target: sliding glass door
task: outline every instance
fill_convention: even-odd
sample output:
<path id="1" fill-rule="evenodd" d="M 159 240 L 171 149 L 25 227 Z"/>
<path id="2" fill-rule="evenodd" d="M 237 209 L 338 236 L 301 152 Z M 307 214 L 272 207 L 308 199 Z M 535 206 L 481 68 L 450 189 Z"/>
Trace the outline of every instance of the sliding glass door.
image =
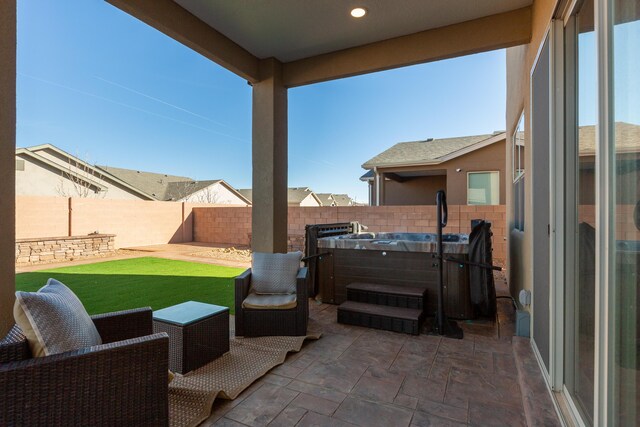
<path id="1" fill-rule="evenodd" d="M 640 426 L 640 360 L 638 353 L 640 345 L 640 317 L 638 311 L 640 303 L 640 139 L 640 0 L 615 0 L 609 4 L 611 16 L 609 32 L 611 38 L 612 88 L 608 99 L 612 106 L 608 127 L 610 140 L 608 186 L 611 212 L 609 274 L 609 293 L 613 304 L 609 321 L 612 347 L 608 374 L 610 385 L 608 394 L 611 400 L 608 425 Z"/>
<path id="2" fill-rule="evenodd" d="M 596 157 L 598 153 L 596 147 L 597 100 L 596 51 L 594 24 L 594 0 L 584 0 L 570 19 L 565 29 L 567 75 L 566 90 L 567 117 L 566 122 L 567 170 L 568 174 L 566 231 L 567 253 L 565 309 L 565 386 L 576 409 L 587 424 L 592 424 L 594 403 L 594 361 L 596 265 Z"/>
<path id="3" fill-rule="evenodd" d="M 610 426 L 640 426 L 640 90 L 640 0 L 585 0 L 578 4 L 565 24 L 565 67 L 566 151 L 565 262 L 566 266 L 564 320 L 565 349 L 563 374 L 565 390 L 574 413 L 587 425 Z"/>

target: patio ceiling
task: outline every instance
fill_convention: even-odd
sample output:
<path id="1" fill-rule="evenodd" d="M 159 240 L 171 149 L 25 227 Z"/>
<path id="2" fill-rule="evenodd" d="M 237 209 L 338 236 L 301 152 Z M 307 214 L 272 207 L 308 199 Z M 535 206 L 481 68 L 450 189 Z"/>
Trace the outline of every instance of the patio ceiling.
<path id="1" fill-rule="evenodd" d="M 531 36 L 531 0 L 403 0 L 382 2 L 371 0 L 234 0 L 106 0 L 118 7 L 253 83 L 263 80 L 259 64 L 266 58 L 274 58 L 282 65 L 283 86 L 287 88 L 507 47 L 528 43 Z M 365 7 L 369 12 L 361 19 L 352 18 L 349 13 L 354 6 Z"/>
<path id="2" fill-rule="evenodd" d="M 532 0 L 403 0 L 387 1 L 365 0 L 356 1 L 332 0 L 238 0 L 231 1 L 219 0 L 174 0 L 180 5 L 204 22 L 238 44 L 253 55 L 261 59 L 273 57 L 284 63 L 441 27 L 518 9 L 531 5 Z M 356 19 L 350 15 L 350 10 L 356 6 L 365 8 L 368 12 L 364 18 Z"/>

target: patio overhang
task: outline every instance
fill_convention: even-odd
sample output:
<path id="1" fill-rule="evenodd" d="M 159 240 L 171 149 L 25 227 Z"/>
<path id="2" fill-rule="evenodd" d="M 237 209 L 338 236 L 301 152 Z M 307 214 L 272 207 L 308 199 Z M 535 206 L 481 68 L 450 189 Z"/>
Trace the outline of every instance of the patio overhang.
<path id="1" fill-rule="evenodd" d="M 431 29 L 408 35 L 291 62 L 284 64 L 284 85 L 289 88 L 402 67 L 510 47 L 528 43 L 531 37 L 531 10 L 529 6 L 520 9 L 442 27 Z"/>
<path id="2" fill-rule="evenodd" d="M 127 13 L 153 27 L 218 64 L 252 83 L 259 81 L 259 59 L 222 34 L 180 6 L 172 0 L 106 0 L 110 3 Z"/>
<path id="3" fill-rule="evenodd" d="M 260 81 L 259 61 L 272 57 L 282 62 L 283 86 L 288 88 L 488 51 L 529 43 L 531 36 L 531 1 L 493 1 L 473 6 L 471 11 L 456 7 L 441 1 L 434 2 L 408 1 L 402 7 L 413 13 L 425 13 L 424 24 L 406 23 L 410 28 L 420 30 L 407 33 L 402 21 L 403 14 L 393 13 L 394 5 L 381 6 L 362 2 L 367 7 L 387 16 L 376 18 L 374 29 L 356 31 L 346 27 L 343 17 L 334 15 L 348 12 L 349 6 L 332 2 L 316 6 L 311 21 L 280 30 L 293 32 L 289 34 L 274 34 L 270 43 L 264 42 L 265 31 L 277 31 L 264 25 L 261 32 L 248 27 L 256 26 L 256 14 L 263 14 L 259 18 L 281 28 L 283 22 L 305 19 L 295 2 L 280 0 L 266 8 L 263 1 L 251 5 L 259 10 L 252 14 L 242 12 L 242 5 L 203 4 L 188 0 L 105 0 L 110 3 L 187 46 L 252 83 Z M 326 26 L 335 22 L 342 37 L 320 36 L 307 27 L 321 27 L 321 31 L 330 34 Z M 278 49 L 277 41 L 295 44 L 295 51 Z M 216 23 L 226 30 L 217 28 L 208 23 Z M 381 39 L 377 32 L 391 36 Z M 235 37 L 227 37 L 224 33 L 233 33 Z M 226 22 L 217 14 L 225 16 Z M 316 18 L 320 21 L 314 25 Z"/>
<path id="4" fill-rule="evenodd" d="M 357 5 L 368 10 L 367 16 L 360 21 L 349 16 L 350 6 L 341 1 L 329 1 L 313 3 L 289 0 L 254 1 L 249 8 L 246 2 L 179 0 L 105 0 L 247 80 L 253 87 L 253 220 L 253 251 L 280 252 L 287 250 L 287 181 L 288 169 L 287 92 L 289 88 L 529 43 L 532 34 L 531 9 L 532 0 L 485 0 L 474 2 L 458 0 L 404 0 L 401 4 L 363 0 Z"/>
<path id="5" fill-rule="evenodd" d="M 356 21 L 348 15 L 349 4 L 337 0 L 318 2 L 278 0 L 245 2 L 177 0 L 105 0 L 127 13 L 139 19 L 248 81 L 253 87 L 253 169 L 254 211 L 253 236 L 264 236 L 253 241 L 253 250 L 270 252 L 287 250 L 287 89 L 293 87 L 529 43 L 532 31 L 531 12 L 532 0 L 482 0 L 471 2 L 464 0 L 405 0 L 401 3 L 364 0 L 358 3 L 370 12 L 364 20 Z M 16 1 L 0 2 L 0 53 L 3 59 L 0 69 L 0 90 L 4 95 L 0 101 L 0 194 L 2 200 L 0 228 L 0 292 L 0 329 L 5 329 L 13 323 L 10 307 L 13 303 L 14 277 L 15 173 L 14 169 L 16 108 Z"/>

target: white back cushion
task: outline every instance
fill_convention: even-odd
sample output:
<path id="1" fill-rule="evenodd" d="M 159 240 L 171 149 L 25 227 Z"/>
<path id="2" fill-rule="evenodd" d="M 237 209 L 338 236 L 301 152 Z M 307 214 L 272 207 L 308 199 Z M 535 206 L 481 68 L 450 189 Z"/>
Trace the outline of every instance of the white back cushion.
<path id="1" fill-rule="evenodd" d="M 251 281 L 251 287 L 254 292 L 258 294 L 291 294 L 296 292 L 296 278 L 300 265 L 303 253 L 299 251 L 285 254 L 259 253 L 253 253 Z"/>
<path id="2" fill-rule="evenodd" d="M 14 306 L 14 315 L 16 323 L 22 330 L 27 338 L 34 357 L 46 356 L 101 344 L 102 340 L 93 322 L 79 299 L 67 286 L 54 279 L 49 279 L 46 285 L 36 293 L 16 291 L 16 302 Z"/>

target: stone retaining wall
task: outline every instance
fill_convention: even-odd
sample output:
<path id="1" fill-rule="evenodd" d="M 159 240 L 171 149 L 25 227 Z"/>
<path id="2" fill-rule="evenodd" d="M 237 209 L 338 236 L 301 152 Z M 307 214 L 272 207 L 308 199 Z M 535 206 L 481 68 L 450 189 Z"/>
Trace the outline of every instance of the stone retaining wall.
<path id="1" fill-rule="evenodd" d="M 30 264 L 44 262 L 72 260 L 78 258 L 111 254 L 115 251 L 114 234 L 92 234 L 94 235 L 21 239 L 16 239 L 15 250 L 16 264 Z"/>

